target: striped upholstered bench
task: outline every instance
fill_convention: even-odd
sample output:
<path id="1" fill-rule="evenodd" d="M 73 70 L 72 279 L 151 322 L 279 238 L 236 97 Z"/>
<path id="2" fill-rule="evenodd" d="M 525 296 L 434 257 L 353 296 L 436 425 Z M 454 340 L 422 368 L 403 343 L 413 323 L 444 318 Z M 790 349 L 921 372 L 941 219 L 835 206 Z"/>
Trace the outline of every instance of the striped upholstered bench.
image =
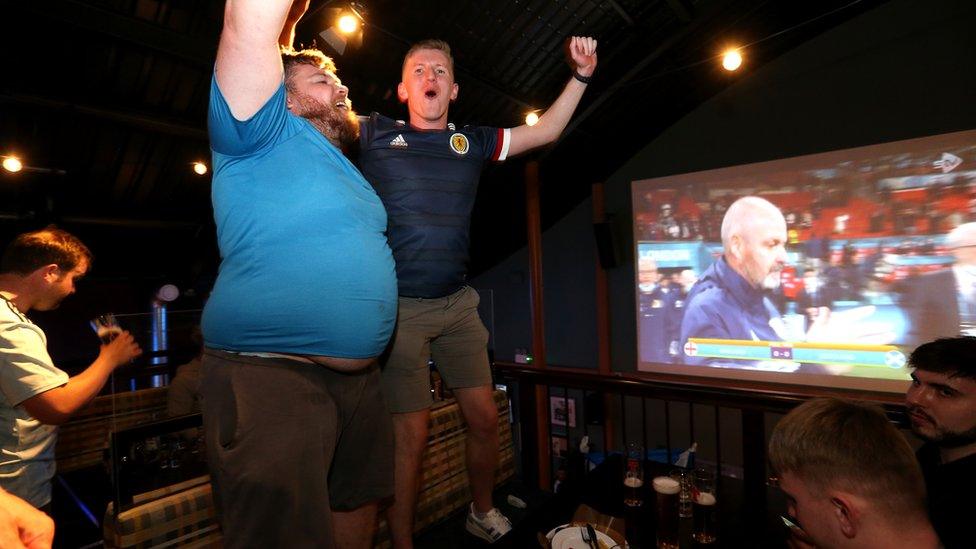
<path id="1" fill-rule="evenodd" d="M 112 502 L 106 511 L 103 529 L 105 548 L 144 548 L 177 546 L 199 548 L 221 546 L 221 536 L 215 515 L 209 477 L 201 477 L 177 486 L 166 488 L 166 492 L 145 494 L 141 498 L 144 502 L 121 513 L 115 518 Z"/>

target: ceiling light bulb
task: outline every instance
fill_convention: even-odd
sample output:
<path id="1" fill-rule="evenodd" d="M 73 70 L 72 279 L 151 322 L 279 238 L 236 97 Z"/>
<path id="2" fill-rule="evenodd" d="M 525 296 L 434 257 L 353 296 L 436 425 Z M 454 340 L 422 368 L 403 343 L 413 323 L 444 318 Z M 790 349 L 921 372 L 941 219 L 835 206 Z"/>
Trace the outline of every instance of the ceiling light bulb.
<path id="1" fill-rule="evenodd" d="M 742 65 L 742 57 L 738 50 L 734 50 L 729 50 L 723 54 L 722 64 L 725 69 L 729 71 L 735 71 Z"/>
<path id="2" fill-rule="evenodd" d="M 527 126 L 533 126 L 538 123 L 539 119 L 538 113 L 531 112 L 526 115 L 525 122 Z"/>
<path id="3" fill-rule="evenodd" d="M 10 172 L 18 172 L 23 169 L 23 165 L 21 161 L 17 158 L 12 156 L 4 157 L 2 164 L 3 168 Z"/>
<path id="4" fill-rule="evenodd" d="M 338 27 L 340 31 L 346 34 L 350 34 L 356 31 L 358 28 L 359 23 L 356 17 L 352 15 L 347 14 L 342 16 L 338 21 Z"/>
<path id="5" fill-rule="evenodd" d="M 193 171 L 199 175 L 204 175 L 208 172 L 208 168 L 206 164 L 202 162 L 198 161 L 193 163 Z"/>

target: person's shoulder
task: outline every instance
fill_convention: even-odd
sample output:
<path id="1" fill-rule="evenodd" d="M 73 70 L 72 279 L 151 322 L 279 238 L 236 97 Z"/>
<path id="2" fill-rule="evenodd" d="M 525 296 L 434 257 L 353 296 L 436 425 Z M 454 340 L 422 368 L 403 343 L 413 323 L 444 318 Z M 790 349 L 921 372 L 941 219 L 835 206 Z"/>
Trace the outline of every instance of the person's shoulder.
<path id="1" fill-rule="evenodd" d="M 364 122 L 380 127 L 407 127 L 406 121 L 399 119 L 394 119 L 373 110 L 368 116 L 359 116 L 361 123 Z"/>
<path id="2" fill-rule="evenodd" d="M 729 301 L 725 289 L 714 283 L 707 283 L 693 294 L 689 294 L 685 301 L 685 315 L 690 316 L 711 316 L 720 315 L 729 309 Z"/>
<path id="3" fill-rule="evenodd" d="M 952 268 L 947 268 L 937 271 L 923 274 L 918 277 L 918 280 L 928 283 L 938 283 L 955 279 L 955 274 Z"/>
<path id="4" fill-rule="evenodd" d="M 10 328 L 16 325 L 31 324 L 31 323 L 24 314 L 20 312 L 14 304 L 5 298 L 0 298 L 0 329 Z"/>
<path id="5" fill-rule="evenodd" d="M 920 299 L 934 299 L 955 297 L 955 293 L 950 291 L 942 291 L 951 288 L 955 283 L 955 274 L 952 268 L 948 268 L 939 271 L 921 274 L 906 282 L 905 286 L 911 296 Z"/>
<path id="6" fill-rule="evenodd" d="M 478 138 L 490 136 L 495 136 L 500 132 L 504 132 L 503 128 L 489 126 L 471 125 L 463 125 L 460 130 L 456 130 L 455 124 L 450 123 L 447 131 L 454 133 L 461 133 Z"/>

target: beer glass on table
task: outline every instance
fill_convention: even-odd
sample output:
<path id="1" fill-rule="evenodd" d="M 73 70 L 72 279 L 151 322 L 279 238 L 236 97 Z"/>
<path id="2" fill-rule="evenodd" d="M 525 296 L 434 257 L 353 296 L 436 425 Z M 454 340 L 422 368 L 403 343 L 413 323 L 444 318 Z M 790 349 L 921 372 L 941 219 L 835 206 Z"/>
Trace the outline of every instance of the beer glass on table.
<path id="1" fill-rule="evenodd" d="M 655 492 L 657 517 L 657 549 L 679 549 L 679 512 L 680 482 L 668 476 L 661 476 L 653 479 L 652 483 Z"/>
<path id="2" fill-rule="evenodd" d="M 716 482 L 715 475 L 710 471 L 700 469 L 695 471 L 692 496 L 693 508 L 693 521 L 692 538 L 699 544 L 709 544 L 717 541 L 717 532 L 718 528 L 716 498 L 715 494 Z"/>
<path id="3" fill-rule="evenodd" d="M 643 445 L 635 443 L 628 443 L 626 453 L 623 483 L 625 488 L 624 503 L 630 507 L 637 507 L 642 505 L 642 490 L 644 475 L 643 467 L 644 453 Z"/>
<path id="4" fill-rule="evenodd" d="M 90 321 L 90 325 L 104 345 L 110 343 L 123 331 L 112 313 L 107 313 L 96 317 Z"/>
<path id="5" fill-rule="evenodd" d="M 686 469 L 678 468 L 671 471 L 669 476 L 678 482 L 680 487 L 679 504 L 679 518 L 692 518 L 692 504 L 691 500 L 692 488 L 692 471 Z"/>

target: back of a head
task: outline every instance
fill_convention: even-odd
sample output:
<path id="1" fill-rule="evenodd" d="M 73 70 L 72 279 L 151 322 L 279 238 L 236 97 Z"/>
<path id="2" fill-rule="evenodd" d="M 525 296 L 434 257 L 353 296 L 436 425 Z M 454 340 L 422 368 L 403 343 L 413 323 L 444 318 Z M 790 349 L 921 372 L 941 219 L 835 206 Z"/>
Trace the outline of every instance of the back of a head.
<path id="1" fill-rule="evenodd" d="M 957 376 L 976 380 L 976 337 L 970 336 L 957 336 L 959 337 L 943 338 L 925 343 L 917 347 L 911 354 L 908 361 L 909 368 L 940 373 L 953 377 Z"/>
<path id="2" fill-rule="evenodd" d="M 949 249 L 953 249 L 972 246 L 976 246 L 976 221 L 959 225 L 946 235 L 945 244 Z"/>
<path id="3" fill-rule="evenodd" d="M 802 481 L 813 494 L 822 494 L 828 490 L 840 490 L 861 496 L 881 512 L 880 516 L 896 521 L 910 521 L 926 517 L 924 481 L 913 451 L 905 438 L 878 407 L 831 398 L 811 400 L 795 408 L 776 425 L 769 442 L 769 462 L 778 474 L 788 473 Z"/>
<path id="4" fill-rule="evenodd" d="M 55 264 L 63 271 L 71 271 L 83 260 L 90 264 L 92 260 L 92 253 L 78 238 L 63 230 L 51 226 L 44 229 L 18 235 L 6 248 L 0 261 L 0 273 L 7 274 L 27 275 L 46 265 Z"/>

